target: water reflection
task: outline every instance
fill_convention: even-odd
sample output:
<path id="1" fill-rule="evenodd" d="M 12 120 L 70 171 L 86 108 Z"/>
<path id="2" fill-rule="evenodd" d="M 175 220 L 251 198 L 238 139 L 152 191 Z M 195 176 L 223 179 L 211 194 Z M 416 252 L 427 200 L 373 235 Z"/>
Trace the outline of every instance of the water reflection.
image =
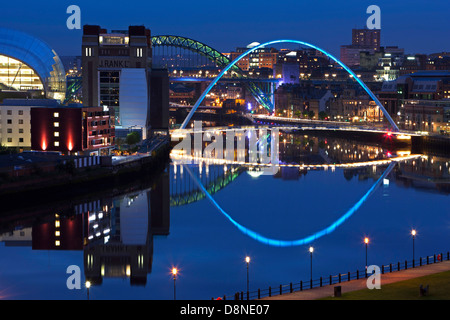
<path id="1" fill-rule="evenodd" d="M 385 196 L 389 182 L 389 176 L 398 183 L 407 186 L 423 186 L 448 193 L 450 168 L 448 159 L 433 157 L 422 155 L 412 155 L 409 149 L 404 147 L 396 148 L 391 145 L 369 144 L 363 144 L 343 139 L 312 136 L 295 133 L 285 132 L 280 134 L 282 141 L 276 149 L 279 153 L 277 158 L 281 162 L 271 163 L 254 162 L 249 153 L 239 161 L 239 154 L 243 150 L 237 150 L 231 158 L 222 159 L 209 151 L 203 155 L 197 150 L 191 154 L 180 152 L 173 154 L 174 179 L 183 179 L 183 170 L 187 169 L 188 177 L 184 176 L 185 183 L 191 191 L 184 190 L 175 195 L 188 198 L 187 202 L 177 200 L 177 205 L 197 201 L 206 197 L 218 211 L 243 233 L 256 240 L 267 245 L 276 246 L 297 246 L 307 244 L 333 231 L 359 209 L 381 183 L 385 188 Z M 360 181 L 372 178 L 374 182 L 367 192 L 347 211 L 337 220 L 324 229 L 304 238 L 288 241 L 269 238 L 244 226 L 232 218 L 232 213 L 227 212 L 215 200 L 212 195 L 226 185 L 223 181 L 232 181 L 244 170 L 254 178 L 268 174 L 283 180 L 298 180 L 302 175 L 306 175 L 310 169 L 331 169 L 333 172 L 336 167 L 344 167 L 343 173 L 346 180 L 351 180 L 356 175 Z M 222 168 L 219 164 L 224 164 L 221 177 L 218 185 L 208 179 L 210 168 Z M 256 133 L 238 131 L 237 140 L 242 136 L 247 139 L 246 144 L 247 150 L 251 149 L 250 135 Z M 203 150 L 208 149 L 211 144 L 203 143 Z M 267 150 L 259 149 L 258 154 L 267 152 Z M 190 193 L 196 196 L 189 198 Z M 227 141 L 227 149 L 231 145 Z M 181 175 L 177 175 L 179 167 Z M 231 175 L 233 179 L 227 179 Z M 204 133 L 209 136 L 209 132 Z M 392 176 L 391 171 L 395 172 Z"/>
<path id="2" fill-rule="evenodd" d="M 186 168 L 191 176 L 199 187 L 217 210 L 223 214 L 227 219 L 243 233 L 257 241 L 267 245 L 281 247 L 302 246 L 310 243 L 332 232 L 354 214 L 376 189 L 380 184 L 389 174 L 395 166 L 397 162 L 392 162 L 381 176 L 359 200 L 337 220 L 332 223 L 327 227 L 309 236 L 293 240 L 284 240 L 269 238 L 259 233 L 244 226 L 231 217 L 231 215 L 224 210 L 214 199 L 200 181 L 188 167 Z"/>
<path id="3" fill-rule="evenodd" d="M 393 148 L 389 145 L 364 143 L 336 138 L 281 132 L 278 163 L 260 165 L 225 159 L 182 157 L 178 154 L 173 155 L 172 162 L 158 177 L 149 181 L 114 187 L 100 195 L 87 195 L 78 199 L 61 199 L 57 202 L 25 206 L 25 202 L 12 204 L 10 209 L 4 209 L 0 218 L 0 240 L 4 245 L 0 250 L 4 255 L 3 268 L 8 268 L 15 258 L 13 252 L 21 247 L 30 248 L 33 253 L 26 251 L 24 259 L 51 251 L 80 253 L 80 260 L 70 260 L 68 264 L 80 264 L 85 279 L 99 288 L 122 278 L 128 288 L 147 287 L 150 275 L 155 284 L 171 277 L 153 266 L 167 262 L 163 255 L 185 253 L 196 273 L 211 256 L 203 256 L 204 248 L 223 239 L 222 230 L 238 229 L 250 237 L 246 247 L 265 252 L 271 250 L 267 246 L 300 246 L 319 239 L 327 241 L 338 226 L 344 230 L 359 214 L 368 207 L 363 205 L 380 185 L 387 196 L 393 186 L 406 190 L 410 189 L 433 196 L 440 195 L 447 196 L 450 192 L 450 159 L 431 155 L 412 155 L 407 148 Z M 251 185 L 255 195 L 272 183 L 290 195 L 291 188 L 322 183 L 339 175 L 343 181 L 339 180 L 339 187 L 345 188 L 352 186 L 362 194 L 358 195 L 347 194 L 354 203 L 336 212 L 320 212 L 323 217 L 317 232 L 308 231 L 307 236 L 284 241 L 275 236 L 263 236 L 267 230 L 267 219 L 272 213 L 269 204 L 266 211 L 250 212 L 244 204 L 231 201 L 228 208 L 220 196 L 224 192 L 231 196 L 242 196 L 242 188 L 235 188 L 241 184 Z M 270 200 L 294 209 L 298 208 L 298 199 L 283 199 L 275 198 Z M 169 282 L 169 293 L 164 296 L 157 284 L 151 288 L 154 298 L 173 296 Z M 185 298 L 206 296 L 194 291 L 202 289 L 194 286 L 185 289 L 193 294 Z M 226 240 L 230 247 L 245 246 L 237 241 L 227 235 Z M 307 193 L 311 202 L 323 201 L 323 195 Z M 230 220 L 214 220 L 218 210 L 227 216 Z M 398 207 L 406 205 L 389 194 L 389 200 Z M 213 276 L 199 271 L 205 284 L 212 280 Z M 261 218 L 247 228 L 248 216 Z M 213 247 L 215 254 L 229 260 L 228 252 L 219 252 Z M 237 289 L 234 276 L 224 279 Z M 296 224 L 295 217 L 290 215 L 285 224 Z M 222 287 L 214 287 L 215 292 L 222 293 Z M 415 200 L 409 199 L 411 212 Z M 162 236 L 163 241 L 156 241 L 156 236 Z M 245 153 L 245 161 L 250 160 L 249 154 Z M 179 213 L 171 218 L 171 211 Z M 321 176 L 313 175 L 320 170 Z M 340 271 L 333 268 L 327 272 Z M 114 297 L 123 297 L 118 292 Z M 122 281 L 118 288 L 125 286 Z M 429 198 L 432 203 L 437 198 Z M 177 227 L 173 231 L 174 220 Z M 289 280 L 299 275 L 293 274 Z"/>
<path id="4" fill-rule="evenodd" d="M 40 211 L 30 218 L 26 217 L 11 221 L 7 217 L 3 218 L 0 239 L 7 246 L 31 246 L 32 250 L 83 251 L 84 278 L 93 285 L 100 285 L 104 278 L 116 278 L 129 279 L 130 285 L 145 285 L 147 281 L 147 276 L 152 270 L 153 248 L 153 236 L 168 236 L 170 228 L 170 190 L 169 171 L 165 170 L 148 188 L 127 193 L 121 192 L 114 195 L 87 202 L 83 202 L 58 208 L 57 213 L 50 213 L 53 209 L 47 209 L 47 213 Z M 4 230 L 9 227 L 14 229 Z"/>

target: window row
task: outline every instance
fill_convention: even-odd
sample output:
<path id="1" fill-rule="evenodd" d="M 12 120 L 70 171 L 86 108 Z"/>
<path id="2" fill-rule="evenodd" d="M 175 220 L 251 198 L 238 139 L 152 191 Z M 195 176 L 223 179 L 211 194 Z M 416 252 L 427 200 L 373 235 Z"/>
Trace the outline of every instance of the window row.
<path id="1" fill-rule="evenodd" d="M 6 110 L 6 114 L 8 115 L 12 115 L 13 114 L 12 110 L 8 109 L 10 110 Z M 18 110 L 17 114 L 20 115 L 24 115 L 24 114 L 23 110 Z M 0 109 L 0 113 L 1 115 L 1 111 Z"/>
<path id="2" fill-rule="evenodd" d="M 10 137 L 8 137 L 7 140 L 8 143 L 12 143 L 13 141 L 14 140 Z M 19 138 L 18 141 L 19 139 L 19 143 L 23 143 L 24 142 L 24 138 Z"/>
<path id="3" fill-rule="evenodd" d="M 6 123 L 9 124 L 13 124 L 13 123 L 12 119 L 7 119 Z M 24 124 L 24 120 L 22 119 L 18 119 L 18 124 Z"/>
<path id="4" fill-rule="evenodd" d="M 11 133 L 9 134 L 13 133 L 13 129 L 11 128 L 7 128 L 7 133 Z M 19 128 L 18 131 L 18 133 L 22 133 L 20 134 L 24 133 L 24 129 L 23 128 Z"/>

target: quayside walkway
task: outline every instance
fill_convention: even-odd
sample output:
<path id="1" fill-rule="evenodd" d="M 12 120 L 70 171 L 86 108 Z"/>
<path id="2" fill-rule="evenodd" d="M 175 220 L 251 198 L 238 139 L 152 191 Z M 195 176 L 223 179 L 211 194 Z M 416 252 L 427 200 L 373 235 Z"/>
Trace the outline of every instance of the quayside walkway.
<path id="1" fill-rule="evenodd" d="M 366 285 L 367 279 L 365 278 L 355 280 L 351 280 L 347 282 L 335 283 L 337 284 L 323 286 L 301 291 L 297 291 L 290 293 L 283 293 L 285 294 L 261 298 L 261 300 L 312 300 L 334 296 L 334 286 L 341 286 L 341 293 L 343 293 L 365 289 L 369 290 Z M 416 278 L 450 270 L 450 261 L 444 261 L 427 265 L 417 266 L 414 268 L 381 274 L 381 286 L 388 284 Z"/>

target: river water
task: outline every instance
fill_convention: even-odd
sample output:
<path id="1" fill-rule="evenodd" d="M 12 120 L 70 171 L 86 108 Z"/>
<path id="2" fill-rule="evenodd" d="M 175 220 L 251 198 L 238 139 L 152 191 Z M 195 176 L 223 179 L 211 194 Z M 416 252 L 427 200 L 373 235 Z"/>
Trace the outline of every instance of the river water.
<path id="1" fill-rule="evenodd" d="M 59 200 L 58 204 L 14 205 L 14 210 L 3 212 L 0 222 L 0 296 L 5 299 L 141 299 L 163 300 L 178 299 L 209 299 L 246 290 L 248 281 L 250 291 L 309 280 L 312 272 L 313 279 L 365 269 L 366 249 L 363 239 L 368 238 L 367 256 L 368 264 L 384 265 L 449 251 L 450 210 L 449 205 L 450 179 L 450 158 L 428 154 L 412 157 L 407 148 L 397 149 L 390 146 L 296 132 L 284 132 L 279 135 L 278 166 L 234 161 L 211 161 L 174 154 L 164 170 L 147 182 L 115 188 L 103 194 Z M 171 272 L 174 267 L 178 270 L 175 282 Z M 412 229 L 417 230 L 413 248 Z M 313 247 L 312 268 L 309 247 Z M 92 284 L 88 291 L 85 286 L 86 280 Z M 244 259 L 249 256 L 248 270 Z"/>

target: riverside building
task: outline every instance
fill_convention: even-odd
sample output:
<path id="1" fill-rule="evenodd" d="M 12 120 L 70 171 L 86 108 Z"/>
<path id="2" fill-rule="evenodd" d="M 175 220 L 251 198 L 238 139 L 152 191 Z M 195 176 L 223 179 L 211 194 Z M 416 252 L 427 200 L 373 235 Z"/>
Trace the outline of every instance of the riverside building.
<path id="1" fill-rule="evenodd" d="M 152 65 L 152 46 L 150 30 L 142 26 L 129 26 L 127 30 L 113 30 L 109 32 L 99 26 L 93 25 L 85 25 L 83 29 L 82 47 L 83 91 L 83 104 L 87 106 L 102 107 L 107 107 L 114 110 L 114 123 L 117 137 L 123 137 L 132 130 L 136 130 L 142 133 L 142 138 L 146 139 L 148 132 L 157 129 L 150 125 L 152 114 L 151 110 L 158 109 L 159 113 L 168 114 L 168 77 L 166 71 L 167 85 L 152 94 L 152 81 L 154 84 Z M 168 129 L 168 115 L 167 117 L 167 125 L 161 124 L 162 128 Z M 159 70 L 157 74 L 158 79 L 162 76 Z M 163 99 L 166 94 L 167 99 Z M 167 105 L 163 102 L 167 100 Z"/>

